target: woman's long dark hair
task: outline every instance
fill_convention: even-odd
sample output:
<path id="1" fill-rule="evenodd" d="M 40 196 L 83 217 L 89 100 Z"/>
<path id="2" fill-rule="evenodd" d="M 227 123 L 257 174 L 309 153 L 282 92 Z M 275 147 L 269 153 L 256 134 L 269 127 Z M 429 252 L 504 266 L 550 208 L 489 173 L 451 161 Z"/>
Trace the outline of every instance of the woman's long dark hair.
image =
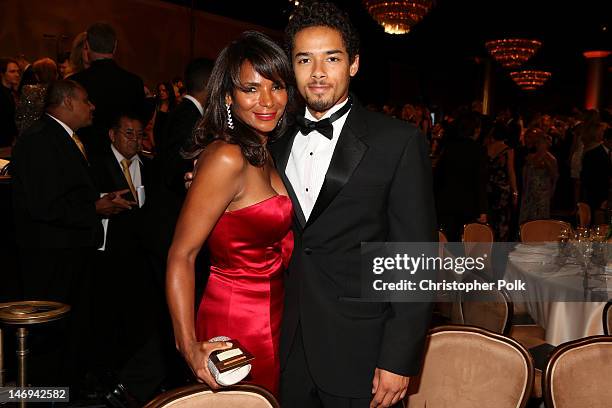
<path id="1" fill-rule="evenodd" d="M 267 155 L 265 145 L 262 145 L 260 137 L 252 128 L 243 123 L 237 115 L 233 115 L 234 130 L 228 128 L 226 101 L 226 96 L 233 96 L 235 91 L 243 87 L 240 81 L 240 70 L 243 63 L 248 60 L 256 72 L 269 80 L 277 82 L 286 88 L 288 96 L 288 104 L 275 130 L 268 134 L 268 142 L 271 142 L 284 133 L 287 127 L 288 111 L 295 94 L 293 74 L 290 62 L 281 47 L 264 34 L 253 31 L 247 31 L 221 51 L 213 67 L 206 89 L 207 98 L 203 106 L 204 112 L 203 116 L 194 129 L 192 146 L 186 146 L 182 153 L 185 158 L 195 158 L 207 145 L 217 140 L 223 140 L 228 143 L 239 145 L 243 154 L 250 164 L 257 166 L 264 165 Z"/>
<path id="2" fill-rule="evenodd" d="M 175 93 L 174 88 L 170 82 L 162 82 L 157 85 L 156 90 L 156 100 L 157 108 L 161 107 L 162 101 L 160 97 L 160 87 L 163 85 L 168 95 L 168 109 L 171 110 L 175 107 L 176 101 Z"/>

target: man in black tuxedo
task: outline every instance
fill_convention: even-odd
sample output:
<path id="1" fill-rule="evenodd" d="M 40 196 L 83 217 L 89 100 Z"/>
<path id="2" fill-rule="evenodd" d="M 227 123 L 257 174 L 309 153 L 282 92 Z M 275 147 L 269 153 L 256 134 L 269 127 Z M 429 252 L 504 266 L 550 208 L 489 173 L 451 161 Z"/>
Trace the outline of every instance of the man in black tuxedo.
<path id="1" fill-rule="evenodd" d="M 163 294 L 156 290 L 155 283 L 144 252 L 145 219 L 143 215 L 143 208 L 146 204 L 146 189 L 150 184 L 151 161 L 138 155 L 142 149 L 143 125 L 138 113 L 122 113 L 116 118 L 109 131 L 110 149 L 105 153 L 92 159 L 91 170 L 95 185 L 101 194 L 111 191 L 126 190 L 125 198 L 134 204 L 132 209 L 109 217 L 103 221 L 105 228 L 104 246 L 97 253 L 97 268 L 99 272 L 95 274 L 95 330 L 97 342 L 98 370 L 105 374 L 112 374 L 108 391 L 128 389 L 142 404 L 149 399 L 164 377 L 159 345 L 157 299 L 163 298 Z M 108 301 L 108 295 L 113 293 L 113 301 Z M 117 387 L 119 382 L 124 387 Z"/>
<path id="2" fill-rule="evenodd" d="M 19 84 L 20 76 L 19 67 L 16 60 L 8 58 L 0 58 L 0 148 L 10 146 L 18 133 L 15 121 L 15 92 Z"/>
<path id="3" fill-rule="evenodd" d="M 183 177 L 193 166 L 192 161 L 184 159 L 181 155 L 181 149 L 192 142 L 194 128 L 203 115 L 203 105 L 206 94 L 205 89 L 211 69 L 210 62 L 204 59 L 196 59 L 188 64 L 185 72 L 186 94 L 176 108 L 170 112 L 161 140 L 157 148 L 157 156 L 155 160 L 155 177 L 151 200 L 151 206 L 148 210 L 151 218 L 149 225 L 156 230 L 149 235 L 150 241 L 149 245 L 155 254 L 156 263 L 159 267 L 160 284 L 164 282 L 165 276 L 166 255 L 171 243 L 174 232 L 174 228 L 186 194 Z"/>
<path id="4" fill-rule="evenodd" d="M 297 9 L 285 31 L 299 91 L 306 101 L 305 118 L 298 118 L 299 128 L 282 138 L 272 146 L 276 164 L 293 202 L 295 245 L 285 282 L 285 307 L 281 333 L 281 405 L 288 407 L 387 407 L 397 404 L 406 392 L 410 377 L 418 373 L 431 310 L 429 303 L 369 302 L 360 299 L 360 247 L 362 242 L 431 242 L 436 240 L 431 170 L 425 138 L 411 125 L 368 111 L 349 94 L 349 82 L 359 69 L 358 38 L 347 16 L 330 3 L 313 3 Z M 319 126 L 318 121 L 329 117 L 332 126 Z"/>
<path id="5" fill-rule="evenodd" d="M 75 132 L 91 123 L 94 107 L 89 101 L 86 91 L 74 81 L 63 80 L 52 83 L 48 89 L 45 102 L 45 115 L 24 132 L 18 140 L 13 153 L 13 205 L 24 297 L 29 300 L 50 300 L 70 304 L 71 310 L 67 329 L 43 340 L 48 352 L 32 359 L 31 382 L 38 385 L 69 384 L 76 387 L 89 358 L 84 346 L 88 344 L 90 313 L 90 264 L 95 249 L 102 243 L 102 225 L 99 217 L 118 213 L 129 207 L 129 203 L 120 197 L 125 191 L 112 192 L 101 199 L 90 176 L 88 159 L 81 142 Z"/>
<path id="6" fill-rule="evenodd" d="M 144 102 L 144 85 L 142 79 L 120 67 L 113 59 L 117 46 L 116 34 L 112 26 L 105 23 L 96 23 L 87 28 L 87 36 L 85 47 L 90 64 L 88 68 L 72 76 L 71 79 L 81 84 L 87 91 L 92 102 L 96 107 L 92 126 L 82 130 L 82 139 L 88 153 L 92 155 L 98 155 L 109 148 L 108 143 L 108 132 L 114 119 L 119 113 L 130 111 L 138 112 Z"/>

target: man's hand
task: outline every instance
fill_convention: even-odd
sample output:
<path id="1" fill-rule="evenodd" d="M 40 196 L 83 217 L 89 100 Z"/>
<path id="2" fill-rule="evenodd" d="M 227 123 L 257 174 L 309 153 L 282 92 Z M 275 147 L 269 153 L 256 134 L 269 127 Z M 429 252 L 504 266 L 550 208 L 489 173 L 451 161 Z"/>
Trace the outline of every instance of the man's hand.
<path id="1" fill-rule="evenodd" d="M 193 171 L 184 173 L 184 179 L 185 189 L 188 190 L 195 176 L 197 169 L 197 160 L 196 158 L 193 162 Z"/>
<path id="2" fill-rule="evenodd" d="M 374 395 L 370 404 L 370 408 L 384 408 L 392 406 L 396 404 L 405 397 L 409 383 L 410 377 L 405 377 L 376 367 L 373 382 L 372 394 Z"/>
<path id="3" fill-rule="evenodd" d="M 128 189 L 124 189 L 126 190 L 122 190 L 106 194 L 95 202 L 96 213 L 102 216 L 107 217 L 117 214 L 125 210 L 129 210 L 133 206 L 138 204 L 136 202 L 125 200 L 120 196 L 127 193 L 131 191 Z"/>

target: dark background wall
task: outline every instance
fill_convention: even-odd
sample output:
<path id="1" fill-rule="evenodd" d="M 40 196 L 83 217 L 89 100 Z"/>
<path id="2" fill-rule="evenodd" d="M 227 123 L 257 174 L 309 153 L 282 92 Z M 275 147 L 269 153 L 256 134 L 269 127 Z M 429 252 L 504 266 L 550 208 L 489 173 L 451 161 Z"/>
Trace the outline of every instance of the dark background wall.
<path id="1" fill-rule="evenodd" d="M 96 21 L 107 21 L 115 27 L 119 39 L 117 59 L 122 66 L 142 76 L 148 86 L 154 86 L 157 82 L 170 79 L 177 74 L 182 74 L 184 67 L 192 55 L 214 60 L 221 49 L 231 40 L 247 29 L 260 30 L 280 40 L 279 31 L 197 10 L 192 14 L 189 8 L 154 0 L 0 0 L 0 55 L 11 56 L 23 54 L 31 61 L 43 56 L 56 57 L 58 51 L 68 51 L 76 34 L 85 30 L 88 25 Z M 192 16 L 194 31 L 193 51 L 191 50 Z"/>

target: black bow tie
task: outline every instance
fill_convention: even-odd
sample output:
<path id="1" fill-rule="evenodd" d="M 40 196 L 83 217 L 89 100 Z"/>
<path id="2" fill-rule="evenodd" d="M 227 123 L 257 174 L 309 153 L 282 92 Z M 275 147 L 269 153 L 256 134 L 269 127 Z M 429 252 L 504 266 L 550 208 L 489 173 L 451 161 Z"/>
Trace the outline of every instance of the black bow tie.
<path id="1" fill-rule="evenodd" d="M 299 116 L 295 119 L 301 133 L 305 136 L 315 130 L 330 140 L 333 138 L 333 122 L 346 114 L 352 106 L 352 101 L 349 96 L 347 103 L 340 109 L 328 118 L 317 121 L 312 121 L 302 116 Z"/>

